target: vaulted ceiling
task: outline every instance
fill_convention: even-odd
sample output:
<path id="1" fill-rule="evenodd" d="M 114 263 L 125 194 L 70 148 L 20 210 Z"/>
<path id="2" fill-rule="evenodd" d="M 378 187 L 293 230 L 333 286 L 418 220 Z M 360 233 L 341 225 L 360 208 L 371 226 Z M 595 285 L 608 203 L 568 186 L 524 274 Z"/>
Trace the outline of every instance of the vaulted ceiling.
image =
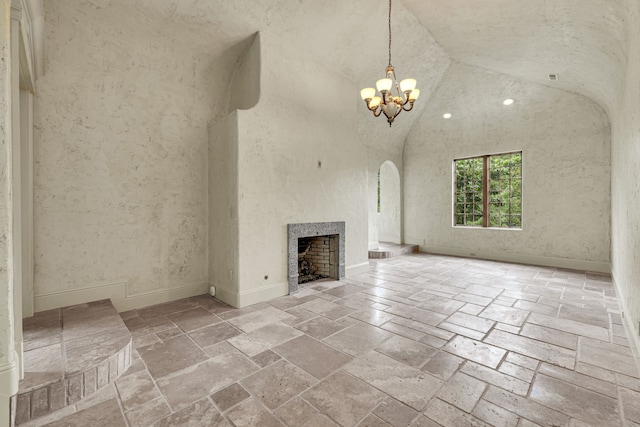
<path id="1" fill-rule="evenodd" d="M 484 68 L 520 79 L 574 91 L 595 100 L 607 111 L 615 101 L 615 89 L 625 62 L 627 39 L 625 19 L 627 0 L 394 0 L 392 17 L 393 37 L 393 62 L 400 77 L 416 77 L 426 99 L 452 61 Z M 267 30 L 299 46 L 302 51 L 344 74 L 361 86 L 371 85 L 383 75 L 387 60 L 387 0 L 202 0 L 186 2 L 182 0 L 83 0 L 77 6 L 102 8 L 106 14 L 115 14 L 120 25 L 144 25 L 183 41 L 191 47 L 216 55 L 232 49 L 257 31 Z M 398 125 L 397 131 L 405 135 L 415 118 Z M 559 81 L 549 81 L 548 74 L 558 74 Z M 362 115 L 369 114 L 362 105 Z"/>

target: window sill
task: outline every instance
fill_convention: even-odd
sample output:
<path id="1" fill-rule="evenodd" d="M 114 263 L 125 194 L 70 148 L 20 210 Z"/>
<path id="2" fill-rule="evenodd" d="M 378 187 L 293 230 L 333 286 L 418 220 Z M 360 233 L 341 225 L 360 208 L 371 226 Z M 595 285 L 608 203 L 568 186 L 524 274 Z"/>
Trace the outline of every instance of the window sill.
<path id="1" fill-rule="evenodd" d="M 512 227 L 513 228 L 503 227 L 492 227 L 470 226 L 457 226 L 455 225 L 451 227 L 454 229 L 463 229 L 470 230 L 468 229 L 480 230 L 489 230 L 510 231 L 523 231 L 523 229 L 522 228 L 518 228 Z"/>

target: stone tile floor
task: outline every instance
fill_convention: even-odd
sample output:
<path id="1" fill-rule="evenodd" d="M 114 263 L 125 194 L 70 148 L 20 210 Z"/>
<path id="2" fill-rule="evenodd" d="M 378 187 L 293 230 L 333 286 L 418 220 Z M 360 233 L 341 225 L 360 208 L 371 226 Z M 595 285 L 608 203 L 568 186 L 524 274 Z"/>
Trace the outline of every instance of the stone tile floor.
<path id="1" fill-rule="evenodd" d="M 313 282 L 294 295 L 236 310 L 206 295 L 120 314 L 134 336 L 134 363 L 122 377 L 90 398 L 31 425 L 49 423 L 54 426 L 363 426 L 584 426 L 640 426 L 640 378 L 628 343 L 609 275 L 423 254 L 414 254 L 388 260 L 372 261 L 370 272 L 340 281 Z"/>

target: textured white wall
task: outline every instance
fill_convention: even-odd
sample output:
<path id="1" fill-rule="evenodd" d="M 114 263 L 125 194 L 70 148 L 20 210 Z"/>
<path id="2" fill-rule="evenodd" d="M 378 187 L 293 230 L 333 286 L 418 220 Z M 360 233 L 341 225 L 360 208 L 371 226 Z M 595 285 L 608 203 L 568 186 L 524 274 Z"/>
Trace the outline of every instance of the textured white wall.
<path id="1" fill-rule="evenodd" d="M 0 27 L 0 284 L 0 346 L 0 371 L 4 369 L 6 364 L 12 361 L 14 332 L 12 275 L 11 270 L 12 263 L 11 256 L 11 232 L 12 228 L 11 215 L 12 210 L 11 195 L 11 86 L 10 24 L 10 12 L 11 2 L 7 0 L 0 0 L 0 19 L 2 23 Z M 5 400 L 0 403 L 7 403 Z"/>
<path id="2" fill-rule="evenodd" d="M 634 0 L 626 0 L 628 22 L 627 63 L 623 70 L 624 77 L 619 83 L 616 103 L 611 107 L 612 135 L 612 268 L 615 281 L 622 293 L 620 297 L 627 310 L 625 317 L 630 327 L 634 328 L 637 350 L 640 351 L 638 323 L 640 319 L 640 82 L 638 78 L 640 74 L 640 53 L 636 41 L 640 39 L 640 4 Z"/>
<path id="3" fill-rule="evenodd" d="M 223 116 L 228 108 L 228 84 L 236 59 L 232 48 L 218 63 L 204 53 L 194 53 L 173 33 L 164 31 L 161 21 L 154 22 L 141 13 L 125 12 L 116 5 L 69 1 L 46 1 L 45 5 L 46 23 L 46 75 L 37 81 L 35 108 L 35 260 L 36 266 L 35 293 L 40 295 L 126 281 L 129 296 L 208 283 L 208 238 L 207 175 L 208 121 Z"/>
<path id="4" fill-rule="evenodd" d="M 237 147 L 238 143 L 238 115 L 234 112 L 226 118 L 212 125 L 209 131 L 209 239 L 209 283 L 217 288 L 217 296 L 231 303 L 228 296 L 238 294 L 237 272 L 238 268 L 238 155 Z"/>
<path id="5" fill-rule="evenodd" d="M 404 151 L 404 212 L 405 240 L 432 251 L 545 263 L 567 260 L 576 262 L 563 265 L 607 270 L 609 261 L 610 193 L 610 132 L 607 116 L 597 104 L 582 96 L 536 84 L 513 80 L 504 75 L 454 63 L 434 93 L 422 118 L 414 125 Z M 523 150 L 523 231 L 452 227 L 452 163 L 455 158 L 512 151 Z M 502 99 L 513 97 L 517 102 L 510 107 L 502 106 Z M 446 121 L 441 115 L 448 112 L 454 117 Z"/>
<path id="6" fill-rule="evenodd" d="M 255 108 L 239 112 L 239 287 L 242 301 L 254 301 L 287 293 L 287 223 L 346 221 L 346 269 L 367 263 L 367 207 L 367 155 L 355 129 L 357 100 L 346 102 L 335 94 L 358 93 L 352 81 L 301 53 L 286 40 L 265 32 L 260 35 L 262 56 L 261 89 L 260 101 Z"/>
<path id="7" fill-rule="evenodd" d="M 380 213 L 378 214 L 378 226 L 379 240 L 384 242 L 401 243 L 401 182 L 399 172 L 396 166 L 390 161 L 386 161 L 380 167 Z"/>

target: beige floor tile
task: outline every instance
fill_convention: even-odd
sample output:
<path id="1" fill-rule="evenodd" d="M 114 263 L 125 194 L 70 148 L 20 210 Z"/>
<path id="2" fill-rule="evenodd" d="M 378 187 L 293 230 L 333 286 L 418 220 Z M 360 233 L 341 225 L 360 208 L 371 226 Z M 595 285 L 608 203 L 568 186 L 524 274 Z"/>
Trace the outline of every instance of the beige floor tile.
<path id="1" fill-rule="evenodd" d="M 357 426 L 360 427 L 392 427 L 391 425 L 378 417 L 372 414 L 370 414 Z"/>
<path id="2" fill-rule="evenodd" d="M 486 383 L 463 373 L 459 372 L 448 381 L 441 387 L 436 396 L 446 402 L 466 412 L 471 412 L 481 397 L 487 385 Z"/>
<path id="3" fill-rule="evenodd" d="M 461 372 L 462 372 L 483 381 L 522 396 L 526 396 L 529 389 L 529 382 L 522 380 L 510 375 L 506 374 L 476 363 L 468 362 L 462 367 Z"/>
<path id="4" fill-rule="evenodd" d="M 545 375 L 538 374 L 533 384 L 531 392 L 531 399 L 551 408 L 587 423 L 603 427 L 620 425 L 616 400 L 602 395 Z"/>
<path id="5" fill-rule="evenodd" d="M 438 329 L 439 328 L 457 335 L 469 338 L 475 340 L 479 341 L 483 340 L 486 334 L 482 332 L 455 324 L 447 322 L 443 322 L 438 325 Z"/>
<path id="6" fill-rule="evenodd" d="M 440 425 L 448 427 L 466 426 L 473 427 L 490 427 L 490 425 L 475 417 L 458 409 L 456 407 L 436 398 L 431 401 L 425 413 L 430 419 L 436 422 Z"/>
<path id="7" fill-rule="evenodd" d="M 490 385 L 483 398 L 489 402 L 508 411 L 512 412 L 531 421 L 544 425 L 568 426 L 570 417 L 533 401 Z"/>
<path id="8" fill-rule="evenodd" d="M 484 333 L 486 333 L 494 326 L 496 322 L 492 320 L 488 320 L 474 315 L 470 315 L 462 312 L 457 312 L 446 319 L 447 322 Z"/>
<path id="9" fill-rule="evenodd" d="M 173 410 L 178 410 L 235 382 L 259 369 L 244 356 L 236 351 L 210 359 L 169 376 L 157 379 L 157 384 Z"/>
<path id="10" fill-rule="evenodd" d="M 365 353 L 393 336 L 391 332 L 385 331 L 367 324 L 359 323 L 335 334 L 324 340 L 325 343 L 339 350 L 352 356 L 357 356 Z"/>
<path id="11" fill-rule="evenodd" d="M 343 368 L 344 370 L 357 377 L 401 402 L 419 411 L 423 409 L 426 404 L 442 384 L 441 380 L 424 372 L 417 370 L 374 351 L 370 352 L 355 359 Z"/>
<path id="12" fill-rule="evenodd" d="M 480 285 L 471 285 L 466 288 L 466 293 L 491 298 L 495 298 L 503 292 L 503 290 L 497 287 Z"/>
<path id="13" fill-rule="evenodd" d="M 263 368 L 281 359 L 281 356 L 271 350 L 267 350 L 255 356 L 251 357 L 252 361 L 262 368 Z"/>
<path id="14" fill-rule="evenodd" d="M 222 322 L 190 332 L 188 335 L 202 348 L 209 347 L 242 334 L 242 332 L 233 326 L 226 322 Z"/>
<path id="15" fill-rule="evenodd" d="M 475 295 L 465 292 L 461 292 L 454 297 L 455 300 L 467 303 L 471 303 L 475 305 L 483 306 L 487 306 L 493 302 L 492 298 Z"/>
<path id="16" fill-rule="evenodd" d="M 574 368 L 576 360 L 576 352 L 568 349 L 545 343 L 528 338 L 508 333 L 503 331 L 492 330 L 484 342 L 540 360 L 559 365 L 570 369 Z"/>
<path id="17" fill-rule="evenodd" d="M 321 340 L 339 331 L 343 330 L 346 326 L 321 316 L 316 316 L 310 320 L 297 324 L 295 328 L 316 339 Z"/>
<path id="18" fill-rule="evenodd" d="M 453 375 L 465 361 L 464 359 L 444 351 L 441 351 L 433 356 L 421 369 L 426 372 L 444 381 L 445 381 L 452 377 Z"/>
<path id="19" fill-rule="evenodd" d="M 609 326 L 609 321 L 608 314 L 605 308 L 599 308 L 593 307 L 583 308 L 565 304 L 561 306 L 558 315 L 559 318 L 567 319 L 576 321 L 607 329 Z"/>
<path id="20" fill-rule="evenodd" d="M 438 313 L 445 315 L 450 315 L 461 309 L 466 304 L 460 301 L 456 301 L 449 298 L 442 297 L 431 295 L 427 297 L 429 298 L 418 305 L 418 307 Z"/>
<path id="21" fill-rule="evenodd" d="M 639 375 L 636 366 L 632 357 L 626 356 L 613 351 L 607 350 L 601 346 L 597 347 L 582 344 L 580 347 L 578 360 L 589 364 L 601 367 L 608 370 L 624 374 L 633 377 L 638 377 Z"/>
<path id="22" fill-rule="evenodd" d="M 396 316 L 392 314 L 383 311 L 370 308 L 366 308 L 368 309 L 360 310 L 350 314 L 350 316 L 363 322 L 370 324 L 374 326 L 379 326 L 395 318 Z"/>
<path id="23" fill-rule="evenodd" d="M 176 337 L 162 342 L 139 348 L 138 352 L 154 378 L 159 378 L 194 365 L 209 358 L 190 338 L 184 335 L 181 335 Z"/>
<path id="24" fill-rule="evenodd" d="M 377 406 L 373 413 L 378 417 L 394 427 L 402 427 L 407 426 L 418 416 L 419 412 L 408 406 L 392 398 L 387 398 Z"/>
<path id="25" fill-rule="evenodd" d="M 551 306 L 538 303 L 534 303 L 529 301 L 517 300 L 513 307 L 533 312 L 555 317 L 558 312 L 558 307 Z"/>
<path id="26" fill-rule="evenodd" d="M 558 346 L 567 348 L 573 350 L 577 350 L 578 339 L 577 335 L 546 327 L 537 325 L 530 323 L 526 323 L 520 331 L 520 335 L 521 335 Z"/>
<path id="27" fill-rule="evenodd" d="M 571 333 L 578 335 L 592 338 L 603 341 L 609 341 L 609 333 L 607 329 L 600 327 L 591 325 L 573 320 L 556 318 L 538 313 L 533 313 L 528 317 L 528 322 L 539 325 Z"/>
<path id="28" fill-rule="evenodd" d="M 529 311 L 511 307 L 507 307 L 495 304 L 491 304 L 478 316 L 480 317 L 516 326 L 522 326 L 526 320 L 530 313 Z"/>
<path id="29" fill-rule="evenodd" d="M 570 370 L 553 365 L 542 363 L 538 372 L 540 373 L 566 382 L 613 398 L 617 398 L 617 389 L 615 384 L 605 381 Z"/>
<path id="30" fill-rule="evenodd" d="M 375 350 L 392 358 L 415 368 L 419 368 L 424 365 L 425 362 L 437 352 L 437 350 L 431 347 L 401 336 L 394 336 L 379 346 L 375 348 Z"/>
<path id="31" fill-rule="evenodd" d="M 635 391 L 624 388 L 620 388 L 620 394 L 624 416 L 624 419 L 630 421 L 640 424 L 640 392 Z"/>
<path id="32" fill-rule="evenodd" d="M 275 410 L 274 413 L 278 418 L 285 422 L 286 426 L 293 427 L 302 426 L 312 418 L 319 413 L 317 409 L 313 407 L 308 403 L 299 397 L 295 397 Z"/>
<path id="33" fill-rule="evenodd" d="M 89 408 L 64 417 L 59 420 L 53 422 L 48 426 L 55 427 L 77 427 L 98 426 L 121 427 L 126 427 L 126 422 L 116 399 L 110 399 Z"/>
<path id="34" fill-rule="evenodd" d="M 404 326 L 394 322 L 387 322 L 381 326 L 381 329 L 388 331 L 400 336 L 416 341 L 420 341 L 425 335 L 425 334 L 415 329 Z"/>
<path id="35" fill-rule="evenodd" d="M 499 368 L 499 372 L 516 378 L 528 383 L 530 383 L 535 375 L 535 371 L 523 367 L 512 363 L 505 360 L 501 364 Z"/>
<path id="36" fill-rule="evenodd" d="M 351 309 L 341 305 L 330 302 L 320 298 L 316 298 L 315 300 L 309 301 L 297 307 L 303 309 L 304 309 L 324 316 L 332 320 L 335 320 L 339 318 L 350 314 L 357 310 Z"/>
<path id="37" fill-rule="evenodd" d="M 393 314 L 397 316 L 405 318 L 428 325 L 435 326 L 437 325 L 446 319 L 447 315 L 420 308 L 402 304 L 395 304 L 385 311 L 385 312 Z"/>
<path id="38" fill-rule="evenodd" d="M 199 307 L 166 316 L 181 329 L 186 332 L 204 327 L 216 323 L 221 322 L 221 318 L 200 307 Z"/>
<path id="39" fill-rule="evenodd" d="M 506 350 L 461 336 L 457 336 L 443 348 L 446 351 L 472 361 L 488 366 L 492 368 L 496 368 L 506 354 Z"/>
<path id="40" fill-rule="evenodd" d="M 245 332 L 251 332 L 273 323 L 293 319 L 294 316 L 286 312 L 270 306 L 267 307 L 260 310 L 257 310 L 247 314 L 229 319 L 228 322 L 237 328 Z"/>
<path id="41" fill-rule="evenodd" d="M 221 412 L 223 412 L 250 397 L 250 395 L 239 383 L 234 383 L 211 395 L 211 399 L 217 406 Z"/>
<path id="42" fill-rule="evenodd" d="M 169 415 L 171 411 L 164 399 L 162 397 L 149 401 L 128 411 L 124 412 L 130 427 L 145 427 L 150 425 L 154 422 L 163 418 Z"/>
<path id="43" fill-rule="evenodd" d="M 326 345 L 307 336 L 300 336 L 272 349 L 290 362 L 307 372 L 316 378 L 321 379 L 329 375 L 339 369 L 352 360 L 352 357 L 336 350 Z"/>
<path id="44" fill-rule="evenodd" d="M 234 427 L 254 427 L 258 426 L 263 427 L 276 427 L 285 426 L 278 419 L 271 414 L 261 405 L 255 399 L 247 399 L 227 412 L 226 415 L 233 423 Z"/>
<path id="45" fill-rule="evenodd" d="M 161 397 L 161 394 L 147 370 L 141 370 L 122 377 L 116 380 L 116 386 L 123 406 L 125 410 L 129 410 L 155 399 Z"/>
<path id="46" fill-rule="evenodd" d="M 317 382 L 315 378 L 285 360 L 281 360 L 261 370 L 242 380 L 241 385 L 265 405 L 268 409 L 273 410 L 281 405 L 285 402 L 307 389 Z"/>
<path id="47" fill-rule="evenodd" d="M 531 370 L 536 370 L 540 362 L 537 359 L 529 357 L 509 351 L 505 360 L 506 361 Z"/>
<path id="48" fill-rule="evenodd" d="M 384 394 L 362 381 L 342 371 L 339 371 L 304 393 L 302 397 L 321 412 L 338 422 L 341 426 L 348 427 L 354 426 L 361 420 L 384 398 Z"/>
<path id="49" fill-rule="evenodd" d="M 472 414 L 479 419 L 495 427 L 509 427 L 516 426 L 518 422 L 518 416 L 515 414 L 484 400 L 480 400 L 474 409 Z"/>
<path id="50" fill-rule="evenodd" d="M 166 417 L 156 422 L 152 427 L 179 427 L 183 426 L 196 427 L 208 427 L 212 426 L 227 427 L 233 427 L 230 423 L 222 417 L 218 411 L 214 407 L 207 399 L 202 399 L 185 408 Z"/>
<path id="51" fill-rule="evenodd" d="M 317 413 L 310 418 L 306 423 L 304 423 L 302 427 L 338 427 L 338 424 L 334 423 L 334 422 L 324 415 Z"/>
<path id="52" fill-rule="evenodd" d="M 273 323 L 257 330 L 241 335 L 235 337 L 228 340 L 229 343 L 247 355 L 251 357 L 270 349 L 293 338 L 303 335 L 303 333 L 287 325 L 280 323 Z"/>

